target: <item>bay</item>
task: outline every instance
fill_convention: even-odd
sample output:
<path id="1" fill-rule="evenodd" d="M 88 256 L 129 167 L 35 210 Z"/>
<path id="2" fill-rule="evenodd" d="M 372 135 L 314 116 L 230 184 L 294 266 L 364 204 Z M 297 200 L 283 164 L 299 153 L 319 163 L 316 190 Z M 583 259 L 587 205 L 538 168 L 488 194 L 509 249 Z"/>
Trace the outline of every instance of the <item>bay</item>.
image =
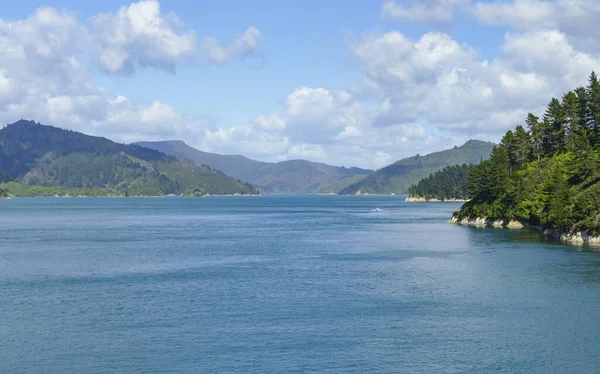
<path id="1" fill-rule="evenodd" d="M 0 201 L 0 373 L 304 373 L 595 373 L 600 365 L 600 255 L 592 251 L 540 241 L 536 233 L 522 230 L 474 229 L 446 223 L 459 203 L 405 203 L 402 196 L 319 196 L 269 195 L 257 197 L 161 198 L 25 198 Z"/>

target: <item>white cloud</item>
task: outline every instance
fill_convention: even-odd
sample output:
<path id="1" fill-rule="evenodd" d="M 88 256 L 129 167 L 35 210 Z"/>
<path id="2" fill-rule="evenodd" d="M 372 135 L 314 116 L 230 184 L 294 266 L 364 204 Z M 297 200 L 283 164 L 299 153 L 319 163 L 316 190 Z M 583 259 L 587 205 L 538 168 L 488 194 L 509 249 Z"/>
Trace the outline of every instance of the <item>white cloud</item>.
<path id="1" fill-rule="evenodd" d="M 381 12 L 383 17 L 389 17 L 395 19 L 399 19 L 417 22 L 429 22 L 448 23 L 453 21 L 455 11 L 467 5 L 472 0 L 413 0 L 404 5 L 399 4 L 395 1 L 387 0 L 383 3 Z"/>
<path id="2" fill-rule="evenodd" d="M 516 0 L 513 2 L 489 3 L 480 2 L 473 5 L 473 12 L 478 21 L 490 25 L 507 25 L 517 29 L 531 28 L 532 26 L 541 27 L 553 27 L 553 19 L 557 10 L 555 4 L 547 1 L 535 0 Z"/>
<path id="3" fill-rule="evenodd" d="M 190 31 L 180 31 L 175 29 L 176 23 L 172 21 L 173 17 L 167 17 L 161 13 L 159 2 L 154 0 L 143 0 L 121 8 L 115 14 L 109 13 L 101 13 L 91 18 L 93 37 L 99 47 L 99 58 L 101 66 L 109 72 L 126 71 L 130 72 L 139 67 L 151 66 L 160 68 L 173 69 L 180 59 L 193 57 L 197 52 L 197 42 L 195 34 Z"/>
<path id="4" fill-rule="evenodd" d="M 564 34 L 557 30 L 507 34 L 499 56 L 493 61 L 482 60 L 469 46 L 461 45 L 448 35 L 440 33 L 426 33 L 418 40 L 413 41 L 398 32 L 368 35 L 351 47 L 357 64 L 369 79 L 377 84 L 383 93 L 376 125 L 388 126 L 398 122 L 420 122 L 442 129 L 484 130 L 488 133 L 502 132 L 523 120 L 515 118 L 542 106 L 554 95 L 560 95 L 565 91 L 585 82 L 585 78 L 600 61 L 595 55 L 578 51 L 571 45 Z"/>
<path id="5" fill-rule="evenodd" d="M 310 144 L 306 144 L 302 144 L 294 145 L 289 149 L 287 153 L 288 159 L 308 159 L 321 162 L 325 162 L 328 158 L 327 154 L 320 145 Z"/>
<path id="6" fill-rule="evenodd" d="M 88 57 L 97 58 L 101 66 L 108 72 L 132 71 L 141 67 L 150 66 L 172 70 L 180 60 L 197 55 L 201 53 L 193 31 L 181 31 L 181 23 L 174 14 L 162 14 L 158 1 L 139 1 L 120 9 L 115 13 L 103 13 L 91 18 L 89 25 L 80 23 L 73 14 L 47 7 L 38 8 L 30 17 L 21 20 L 7 21 L 0 19 L 0 49 L 3 53 L 0 63 L 0 122 L 9 123 L 21 118 L 33 119 L 42 123 L 65 127 L 91 134 L 106 136 L 117 141 L 155 140 L 167 138 L 201 138 L 203 134 L 197 123 L 193 124 L 167 104 L 156 100 L 148 106 L 141 105 L 126 97 L 114 95 L 95 85 L 90 72 L 84 64 Z M 246 48 L 245 54 L 258 45 L 260 41 Z M 242 56 L 236 52 L 231 58 Z M 220 59 L 219 64 L 227 60 Z"/>
<path id="7" fill-rule="evenodd" d="M 205 37 L 203 44 L 203 48 L 210 62 L 218 64 L 222 64 L 234 59 L 243 59 L 255 53 L 262 43 L 262 34 L 256 27 L 251 26 L 231 44 L 227 46 L 222 46 L 220 42 L 214 37 Z"/>
<path id="8" fill-rule="evenodd" d="M 223 64 L 235 59 L 243 59 L 255 53 L 262 43 L 262 35 L 258 29 L 251 26 L 230 45 L 224 46 L 214 37 L 207 35 L 200 44 L 195 33 L 183 27 L 183 24 L 174 13 L 162 14 L 159 2 L 155 0 L 142 0 L 120 8 L 116 13 L 101 13 L 91 18 L 91 35 L 101 67 L 108 73 L 120 72 L 131 73 L 137 69 L 149 66 L 173 71 L 180 61 L 193 61 L 199 58 L 214 64 Z"/>
<path id="9" fill-rule="evenodd" d="M 285 127 L 285 122 L 281 119 L 275 114 L 270 114 L 266 115 L 260 115 L 256 116 L 251 120 L 254 124 L 259 126 L 263 129 L 269 131 L 274 131 L 283 130 Z"/>

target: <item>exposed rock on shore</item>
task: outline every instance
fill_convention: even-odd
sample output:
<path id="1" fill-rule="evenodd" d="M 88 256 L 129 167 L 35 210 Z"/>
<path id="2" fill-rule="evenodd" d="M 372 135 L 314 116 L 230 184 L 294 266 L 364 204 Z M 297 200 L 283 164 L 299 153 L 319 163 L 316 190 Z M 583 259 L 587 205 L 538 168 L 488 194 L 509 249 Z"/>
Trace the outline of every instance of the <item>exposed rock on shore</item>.
<path id="1" fill-rule="evenodd" d="M 419 196 L 412 196 L 410 195 L 406 197 L 405 202 L 466 202 L 469 200 L 462 199 L 458 199 L 450 198 L 442 200 L 441 199 L 433 198 L 427 198 Z"/>
<path id="2" fill-rule="evenodd" d="M 536 229 L 543 236 L 550 239 L 558 241 L 564 244 L 575 245 L 583 245 L 596 246 L 600 247 L 600 236 L 594 236 L 582 231 L 565 232 L 561 232 L 537 226 L 533 226 L 522 222 L 511 220 L 493 220 L 485 217 L 467 218 L 459 218 L 454 216 L 448 221 L 451 223 L 460 225 L 476 227 L 499 228 L 517 229 L 530 228 Z"/>

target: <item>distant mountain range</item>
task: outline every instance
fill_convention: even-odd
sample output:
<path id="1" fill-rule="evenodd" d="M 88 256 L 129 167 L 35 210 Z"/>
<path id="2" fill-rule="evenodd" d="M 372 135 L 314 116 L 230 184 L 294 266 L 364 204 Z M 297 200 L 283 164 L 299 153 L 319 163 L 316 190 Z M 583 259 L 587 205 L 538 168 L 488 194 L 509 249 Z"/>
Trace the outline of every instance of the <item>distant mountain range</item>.
<path id="1" fill-rule="evenodd" d="M 141 142 L 130 145 L 116 143 L 105 138 L 91 136 L 76 132 L 39 124 L 32 121 L 20 120 L 0 130 L 0 188 L 12 195 L 31 196 L 62 194 L 74 193 L 84 195 L 122 195 L 153 196 L 157 195 L 254 194 L 259 192 L 255 187 L 266 193 L 403 194 L 413 184 L 446 166 L 476 163 L 487 158 L 494 143 L 472 140 L 459 147 L 423 156 L 418 155 L 401 160 L 374 172 L 367 169 L 339 167 L 303 160 L 293 160 L 274 163 L 256 161 L 239 155 L 222 155 L 199 151 L 180 141 Z"/>
<path id="2" fill-rule="evenodd" d="M 417 183 L 431 174 L 447 166 L 467 164 L 477 164 L 483 159 L 487 159 L 495 143 L 474 140 L 470 140 L 462 146 L 422 156 L 418 155 L 400 160 L 390 165 L 376 171 L 348 186 L 341 188 L 337 193 L 344 194 L 402 194 L 407 193 L 410 186 Z"/>
<path id="3" fill-rule="evenodd" d="M 219 170 L 230 176 L 249 183 L 267 193 L 313 193 L 324 187 L 337 183 L 343 184 L 345 180 L 355 182 L 357 177 L 369 175 L 373 170 L 339 167 L 302 160 L 294 160 L 272 163 L 256 161 L 240 155 L 223 155 L 205 152 L 193 148 L 182 141 L 158 141 L 156 142 L 139 142 L 134 144 L 159 151 L 166 154 L 187 159 L 197 164 L 203 164 Z"/>
<path id="4" fill-rule="evenodd" d="M 65 191 L 64 189 L 76 189 L 78 194 L 104 195 L 103 194 L 151 196 L 173 194 L 199 195 L 210 194 L 254 194 L 258 192 L 254 187 L 206 167 L 150 149 L 132 145 L 119 144 L 104 138 L 91 136 L 76 132 L 39 124 L 32 121 L 20 120 L 0 130 L 0 179 L 8 193 L 25 195 L 40 194 L 31 190 L 30 186 L 35 185 L 48 188 L 39 188 L 34 191 Z"/>

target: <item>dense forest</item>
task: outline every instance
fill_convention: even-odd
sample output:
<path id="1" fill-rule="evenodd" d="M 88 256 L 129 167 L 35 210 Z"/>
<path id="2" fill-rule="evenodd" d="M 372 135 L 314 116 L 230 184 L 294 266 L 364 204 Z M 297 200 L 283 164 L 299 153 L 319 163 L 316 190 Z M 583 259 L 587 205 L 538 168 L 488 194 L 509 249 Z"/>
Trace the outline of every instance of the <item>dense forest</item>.
<path id="1" fill-rule="evenodd" d="M 600 236 L 600 82 L 596 74 L 592 72 L 586 87 L 580 87 L 564 95 L 561 99 L 553 98 L 541 118 L 530 113 L 525 120 L 526 128 L 519 126 L 505 134 L 499 146 L 493 149 L 488 160 L 482 162 L 471 171 L 467 184 L 470 200 L 455 214 L 457 218 L 474 217 L 487 217 L 493 219 L 516 220 L 560 232 L 582 231 L 594 236 Z"/>
<path id="2" fill-rule="evenodd" d="M 0 130 L 0 184 L 9 194 L 17 196 L 45 196 L 53 192 L 59 195 L 75 192 L 87 196 L 119 195 L 128 196 L 195 195 L 218 194 L 254 194 L 259 193 L 253 186 L 243 183 L 209 167 L 196 165 L 189 161 L 166 155 L 160 152 L 139 146 L 116 143 L 104 138 L 91 136 L 68 130 L 43 125 L 30 121 L 21 120 Z"/>
<path id="3" fill-rule="evenodd" d="M 467 181 L 469 173 L 473 168 L 473 164 L 464 164 L 460 165 L 450 166 L 431 174 L 409 188 L 409 193 L 411 197 L 416 197 L 423 198 L 427 200 L 439 200 L 443 201 L 449 199 L 453 199 L 466 200 L 468 196 L 467 185 Z"/>

